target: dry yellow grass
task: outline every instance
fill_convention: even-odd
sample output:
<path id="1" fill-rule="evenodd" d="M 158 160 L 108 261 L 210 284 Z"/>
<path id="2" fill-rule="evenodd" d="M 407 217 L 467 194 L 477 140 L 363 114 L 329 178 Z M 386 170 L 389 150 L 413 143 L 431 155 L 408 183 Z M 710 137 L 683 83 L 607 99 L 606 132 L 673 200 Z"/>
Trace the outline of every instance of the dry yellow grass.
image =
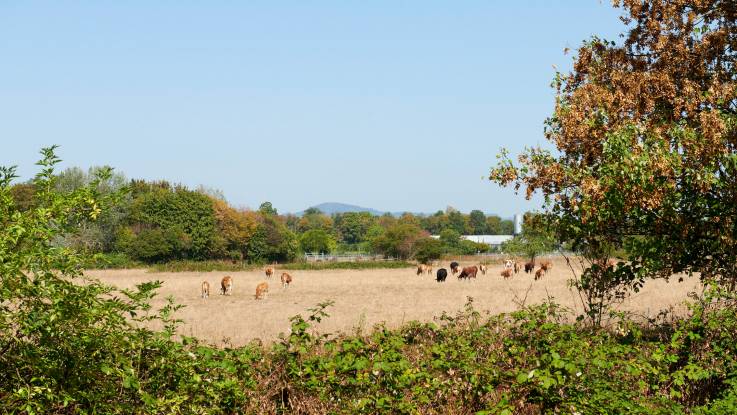
<path id="1" fill-rule="evenodd" d="M 358 326 L 368 329 L 380 321 L 394 327 L 411 320 L 429 321 L 444 311 L 454 313 L 463 308 L 468 296 L 473 296 L 475 309 L 494 313 L 509 312 L 518 309 L 516 301 L 526 296 L 527 304 L 539 303 L 550 295 L 559 303 L 575 310 L 581 310 L 578 294 L 567 287 L 567 281 L 572 275 L 564 260 L 557 258 L 553 260 L 553 269 L 539 281 L 533 281 L 533 275 L 521 272 L 506 280 L 499 275 L 503 268 L 501 264 L 490 264 L 486 275 L 479 274 L 476 280 L 460 281 L 449 273 L 446 283 L 437 283 L 432 275 L 416 276 L 416 269 L 289 271 L 295 281 L 286 289 L 282 289 L 279 278 L 266 279 L 262 270 L 247 272 L 214 272 L 148 273 L 144 270 L 110 270 L 88 271 L 88 275 L 122 288 L 130 288 L 139 283 L 156 279 L 164 282 L 154 306 L 164 305 L 164 296 L 173 295 L 178 303 L 186 305 L 176 316 L 185 321 L 181 332 L 219 345 L 226 338 L 234 345 L 242 345 L 257 337 L 266 343 L 276 340 L 279 333 L 289 330 L 289 317 L 298 314 L 307 315 L 306 309 L 328 299 L 335 300 L 335 305 L 328 310 L 330 317 L 319 326 L 321 332 L 351 331 Z M 653 316 L 662 309 L 672 306 L 679 310 L 688 292 L 701 290 L 696 277 L 682 282 L 649 281 L 641 292 L 633 294 L 618 309 Z M 234 281 L 233 296 L 221 296 L 213 289 L 209 299 L 200 299 L 200 287 L 203 280 L 218 288 L 223 275 L 231 275 Z M 266 300 L 254 301 L 255 287 L 264 280 L 270 285 Z M 449 267 L 446 262 L 433 268 Z M 465 261 L 461 266 L 474 265 Z"/>

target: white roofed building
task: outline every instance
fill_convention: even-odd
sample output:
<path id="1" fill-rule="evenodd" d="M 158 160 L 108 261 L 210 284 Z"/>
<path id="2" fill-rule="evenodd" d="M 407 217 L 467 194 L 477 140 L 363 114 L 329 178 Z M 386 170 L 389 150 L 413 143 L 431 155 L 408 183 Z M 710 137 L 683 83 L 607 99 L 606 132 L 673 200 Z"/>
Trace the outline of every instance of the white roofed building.
<path id="1" fill-rule="evenodd" d="M 483 243 L 495 248 L 500 248 L 501 244 L 513 238 L 513 235 L 462 235 L 461 239 L 469 240 L 478 243 Z M 433 238 L 439 238 L 439 235 L 432 235 Z"/>

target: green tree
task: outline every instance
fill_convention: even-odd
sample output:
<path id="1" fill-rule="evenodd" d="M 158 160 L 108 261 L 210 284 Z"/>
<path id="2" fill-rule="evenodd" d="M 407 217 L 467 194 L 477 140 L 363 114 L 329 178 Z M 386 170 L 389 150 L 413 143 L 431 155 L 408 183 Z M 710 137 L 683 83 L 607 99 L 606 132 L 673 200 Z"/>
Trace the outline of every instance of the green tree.
<path id="1" fill-rule="evenodd" d="M 512 235 L 514 232 L 514 222 L 511 220 L 501 220 L 499 227 L 500 227 L 500 234 L 505 235 Z"/>
<path id="2" fill-rule="evenodd" d="M 54 241 L 58 245 L 62 245 L 89 252 L 111 252 L 115 244 L 115 236 L 119 228 L 123 223 L 129 211 L 131 197 L 124 192 L 127 188 L 127 179 L 123 173 L 113 173 L 103 180 L 98 180 L 99 172 L 112 171 L 111 167 L 103 166 L 90 167 L 86 172 L 78 167 L 67 168 L 56 176 L 54 182 L 55 190 L 62 193 L 71 193 L 94 182 L 98 192 L 103 195 L 116 195 L 116 200 L 109 208 L 102 212 L 101 216 L 94 221 L 88 220 L 76 227 L 74 234 L 67 234 L 59 237 Z"/>
<path id="3" fill-rule="evenodd" d="M 482 211 L 478 210 L 472 210 L 469 215 L 468 222 L 469 226 L 471 230 L 471 234 L 476 235 L 481 235 L 486 234 L 488 230 L 486 216 Z"/>
<path id="4" fill-rule="evenodd" d="M 181 249 L 171 254 L 167 259 L 180 258 L 205 259 L 209 257 L 216 245 L 216 221 L 212 198 L 201 193 L 189 190 L 181 186 L 171 189 L 151 184 L 146 190 L 139 190 L 135 192 L 136 196 L 131 203 L 131 210 L 127 221 L 136 234 L 145 229 L 161 229 L 164 235 L 180 235 L 182 243 L 176 246 Z"/>
<path id="5" fill-rule="evenodd" d="M 491 250 L 490 246 L 484 243 L 479 243 L 469 240 L 463 239 L 465 240 L 461 240 L 456 249 L 456 252 L 462 255 L 475 255 L 475 254 L 488 252 Z"/>
<path id="6" fill-rule="evenodd" d="M 267 201 L 261 204 L 259 208 L 259 212 L 263 214 L 272 215 L 276 215 L 278 214 L 277 210 L 273 206 L 271 202 Z"/>
<path id="7" fill-rule="evenodd" d="M 334 221 L 334 225 L 344 243 L 351 244 L 356 244 L 362 242 L 366 239 L 367 233 L 369 228 L 377 222 L 375 218 L 370 212 L 347 212 L 343 214 L 335 215 Z"/>
<path id="8" fill-rule="evenodd" d="M 131 241 L 127 243 L 125 253 L 135 259 L 147 262 L 156 262 L 170 259 L 176 257 L 177 253 L 184 251 L 187 246 L 187 241 L 186 236 L 181 230 L 173 228 L 156 228 L 152 229 L 145 229 L 138 233 Z"/>
<path id="9" fill-rule="evenodd" d="M 337 245 L 336 241 L 331 234 L 322 229 L 312 229 L 307 231 L 300 236 L 300 246 L 304 252 L 315 253 L 329 253 L 334 251 Z"/>
<path id="10" fill-rule="evenodd" d="M 455 230 L 448 228 L 450 229 L 445 229 L 440 232 L 439 239 L 447 251 L 451 252 L 455 252 L 459 247 L 461 243 L 461 234 Z"/>
<path id="11" fill-rule="evenodd" d="M 486 218 L 486 225 L 488 234 L 493 235 L 499 235 L 504 234 L 502 231 L 502 219 L 498 216 L 493 215 Z"/>
<path id="12" fill-rule="evenodd" d="M 557 248 L 554 222 L 555 218 L 541 214 L 528 213 L 524 215 L 522 233 L 510 240 L 502 244 L 501 249 L 503 252 L 517 255 L 523 255 L 533 260 L 539 255 L 548 252 L 550 252 Z"/>
<path id="13" fill-rule="evenodd" d="M 402 259 L 407 259 L 412 257 L 415 251 L 417 241 L 429 235 L 418 226 L 410 223 L 397 223 L 387 228 L 383 233 L 371 240 L 371 244 L 373 251 L 384 255 Z"/>
<path id="14" fill-rule="evenodd" d="M 298 252 L 299 244 L 296 235 L 288 229 L 284 223 L 280 221 L 278 217 L 270 214 L 259 214 L 258 219 L 258 223 L 255 233 L 248 241 L 246 249 L 247 255 L 247 259 L 252 262 L 273 261 L 286 262 L 295 258 Z"/>
<path id="15" fill-rule="evenodd" d="M 416 241 L 415 246 L 414 258 L 420 262 L 426 264 L 430 264 L 432 261 L 439 260 L 442 256 L 444 252 L 444 247 L 442 242 L 435 238 L 425 237 L 427 238 L 422 238 Z"/>
<path id="16" fill-rule="evenodd" d="M 448 227 L 448 218 L 442 210 L 438 210 L 437 212 L 430 216 L 421 219 L 421 224 L 424 229 L 433 235 L 438 235 L 440 231 Z"/>
<path id="17" fill-rule="evenodd" d="M 448 223 L 448 227 L 456 231 L 461 235 L 468 234 L 470 230 L 468 224 L 468 218 L 460 212 L 452 207 L 448 207 L 447 211 Z"/>

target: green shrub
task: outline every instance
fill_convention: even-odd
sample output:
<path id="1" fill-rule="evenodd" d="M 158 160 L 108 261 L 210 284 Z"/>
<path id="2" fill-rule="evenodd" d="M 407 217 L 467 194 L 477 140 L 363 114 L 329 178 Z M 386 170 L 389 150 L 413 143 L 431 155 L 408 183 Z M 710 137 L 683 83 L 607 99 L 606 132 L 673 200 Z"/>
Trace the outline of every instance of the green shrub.
<path id="1" fill-rule="evenodd" d="M 416 246 L 416 250 L 414 256 L 415 259 L 422 263 L 427 264 L 433 261 L 438 260 L 441 258 L 444 252 L 444 246 L 442 242 L 433 238 L 424 238 L 417 241 Z"/>
<path id="2" fill-rule="evenodd" d="M 250 264 L 240 261 L 209 260 L 209 261 L 179 260 L 149 265 L 150 272 L 200 272 L 223 271 L 250 271 L 259 268 L 259 265 Z"/>
<path id="3" fill-rule="evenodd" d="M 318 253 L 329 253 L 334 251 L 337 245 L 335 238 L 326 231 L 322 229 L 310 229 L 302 234 L 300 237 L 300 245 L 303 252 Z"/>
<path id="4" fill-rule="evenodd" d="M 297 262 L 278 265 L 279 269 L 292 270 L 316 270 L 339 269 L 354 269 L 358 270 L 363 269 L 387 269 L 408 268 L 413 266 L 411 263 L 403 261 L 362 261 L 348 262 L 326 261 L 324 262 Z"/>
<path id="5" fill-rule="evenodd" d="M 115 269 L 138 268 L 146 267 L 144 263 L 130 259 L 127 255 L 120 253 L 108 253 L 106 254 L 96 254 L 86 258 L 84 258 L 83 265 L 84 269 Z"/>

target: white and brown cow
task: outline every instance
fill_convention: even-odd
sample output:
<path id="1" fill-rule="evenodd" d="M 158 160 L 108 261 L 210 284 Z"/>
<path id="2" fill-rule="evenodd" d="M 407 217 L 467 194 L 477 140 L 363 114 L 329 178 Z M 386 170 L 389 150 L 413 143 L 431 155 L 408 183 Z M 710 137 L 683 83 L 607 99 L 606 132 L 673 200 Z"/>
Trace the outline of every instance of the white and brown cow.
<path id="1" fill-rule="evenodd" d="M 286 289 L 291 283 L 293 279 L 292 280 L 292 276 L 289 273 L 285 272 L 283 272 L 281 276 L 281 279 L 282 287 Z"/>
<path id="2" fill-rule="evenodd" d="M 256 286 L 255 298 L 256 300 L 263 299 L 265 298 L 267 293 L 268 293 L 268 283 L 266 282 L 262 282 Z"/>
<path id="3" fill-rule="evenodd" d="M 210 291 L 210 287 L 209 282 L 205 281 L 204 280 L 201 284 L 201 298 L 203 298 L 204 299 L 209 297 Z"/>

